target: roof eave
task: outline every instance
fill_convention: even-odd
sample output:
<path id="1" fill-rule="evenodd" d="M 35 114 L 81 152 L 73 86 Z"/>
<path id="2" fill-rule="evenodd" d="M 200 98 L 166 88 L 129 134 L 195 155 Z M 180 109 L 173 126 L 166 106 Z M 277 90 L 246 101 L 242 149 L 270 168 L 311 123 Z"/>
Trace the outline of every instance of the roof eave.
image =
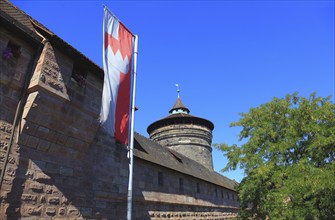
<path id="1" fill-rule="evenodd" d="M 1 24 L 10 29 L 15 31 L 19 32 L 24 35 L 25 39 L 32 42 L 36 44 L 41 44 L 43 38 L 37 34 L 32 30 L 28 28 L 27 27 L 16 20 L 9 15 L 4 12 L 5 11 L 0 10 L 0 18 Z"/>
<path id="2" fill-rule="evenodd" d="M 193 116 L 188 114 L 179 113 L 177 114 L 175 114 L 172 118 L 171 115 L 170 115 L 155 122 L 154 122 L 148 126 L 147 131 L 149 135 L 153 130 L 154 130 L 162 126 L 176 123 L 177 122 L 179 122 L 179 124 L 184 124 L 185 119 L 194 122 L 194 124 L 198 124 L 203 125 L 207 127 L 212 131 L 214 128 L 214 124 L 210 121 L 209 120 Z M 179 114 L 181 117 L 178 117 Z"/>

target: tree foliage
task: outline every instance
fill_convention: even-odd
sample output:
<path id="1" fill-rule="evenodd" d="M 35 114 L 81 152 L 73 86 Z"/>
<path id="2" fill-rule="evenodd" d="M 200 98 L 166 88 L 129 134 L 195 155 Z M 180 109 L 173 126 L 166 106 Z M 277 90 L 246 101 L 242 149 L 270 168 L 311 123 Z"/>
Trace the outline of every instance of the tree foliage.
<path id="1" fill-rule="evenodd" d="M 238 186 L 241 206 L 240 217 L 244 219 L 252 218 L 269 219 L 335 219 L 335 104 L 331 102 L 330 97 L 325 98 L 317 97 L 315 93 L 308 98 L 300 97 L 296 93 L 281 99 L 275 98 L 271 101 L 256 108 L 251 108 L 249 113 L 242 113 L 239 121 L 231 124 L 231 126 L 242 126 L 239 139 L 247 141 L 239 147 L 235 145 L 229 146 L 225 144 L 217 145 L 229 159 L 228 165 L 222 170 L 233 170 L 239 167 L 244 169 L 246 176 Z"/>

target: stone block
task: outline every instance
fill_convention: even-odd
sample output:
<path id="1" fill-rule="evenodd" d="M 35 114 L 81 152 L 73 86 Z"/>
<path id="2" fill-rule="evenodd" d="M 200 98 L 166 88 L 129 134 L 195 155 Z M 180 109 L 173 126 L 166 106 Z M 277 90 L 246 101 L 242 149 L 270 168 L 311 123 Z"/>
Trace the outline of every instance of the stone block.
<path id="1" fill-rule="evenodd" d="M 37 128 L 37 132 L 39 132 L 39 136 L 44 134 L 46 137 L 49 132 L 50 130 L 46 127 L 40 126 Z"/>
<path id="2" fill-rule="evenodd" d="M 13 183 L 14 178 L 9 177 L 5 177 L 3 180 L 3 184 L 8 185 L 10 185 L 10 187 Z"/>
<path id="3" fill-rule="evenodd" d="M 49 147 L 49 151 L 48 152 L 54 155 L 65 155 L 66 153 L 66 147 L 65 149 L 62 145 L 58 144 L 52 143 L 50 149 Z"/>
<path id="4" fill-rule="evenodd" d="M 100 208 L 106 208 L 107 205 L 105 201 L 102 201 L 98 200 L 94 203 L 96 204 L 95 207 Z"/>
<path id="5" fill-rule="evenodd" d="M 29 136 L 28 141 L 26 143 L 27 146 L 33 148 L 37 148 L 37 147 L 39 143 L 39 139 L 33 136 Z"/>
<path id="6" fill-rule="evenodd" d="M 50 147 L 50 142 L 49 142 L 45 140 L 40 140 L 38 145 L 37 148 L 38 150 L 43 151 L 48 151 Z"/>
<path id="7" fill-rule="evenodd" d="M 49 216 L 55 216 L 56 214 L 56 208 L 54 207 L 47 207 L 46 210 L 46 214 Z"/>
<path id="8" fill-rule="evenodd" d="M 67 176 L 73 176 L 74 170 L 73 172 L 73 168 L 67 167 L 62 167 L 64 166 L 60 167 L 60 172 L 58 172 L 62 175 Z"/>
<path id="9" fill-rule="evenodd" d="M 129 170 L 125 169 L 120 168 L 120 175 L 123 177 L 128 177 L 128 171 Z"/>
<path id="10" fill-rule="evenodd" d="M 39 216 L 41 215 L 42 207 L 42 206 L 27 205 L 23 205 L 23 207 L 21 209 L 22 218 L 23 217 Z"/>
<path id="11" fill-rule="evenodd" d="M 46 201 L 46 196 L 45 195 L 41 195 L 40 198 L 40 203 L 45 203 Z"/>
<path id="12" fill-rule="evenodd" d="M 68 207 L 68 213 L 69 217 L 72 217 L 79 216 L 79 214 L 80 214 L 78 209 L 73 206 L 69 206 L 71 207 Z"/>
<path id="13" fill-rule="evenodd" d="M 53 142 L 53 143 L 57 141 L 57 139 L 56 132 L 52 130 L 50 130 L 46 138 L 48 141 Z"/>
<path id="14" fill-rule="evenodd" d="M 50 180 L 51 178 L 47 175 L 41 172 L 36 172 L 35 175 L 35 180 L 41 182 Z"/>
<path id="15" fill-rule="evenodd" d="M 29 186 L 30 189 L 34 192 L 43 192 L 43 184 L 37 183 L 31 183 Z"/>
<path id="16" fill-rule="evenodd" d="M 30 136 L 25 133 L 22 133 L 19 138 L 18 143 L 21 144 L 26 145 L 29 137 Z"/>
<path id="17" fill-rule="evenodd" d="M 58 197 L 49 197 L 48 199 L 48 203 L 54 205 L 59 205 L 60 203 L 60 198 Z"/>
<path id="18" fill-rule="evenodd" d="M 47 185 L 45 191 L 47 194 L 52 194 L 53 192 L 53 186 Z"/>
<path id="19" fill-rule="evenodd" d="M 69 137 L 60 133 L 58 133 L 57 144 L 65 145 L 67 141 L 68 138 Z"/>
<path id="20" fill-rule="evenodd" d="M 9 177 L 14 177 L 16 173 L 16 168 L 12 167 L 13 166 L 8 166 L 6 170 L 6 175 L 11 176 Z"/>
<path id="21" fill-rule="evenodd" d="M 140 189 L 144 189 L 145 187 L 145 182 L 143 181 L 139 181 L 138 186 Z"/>
<path id="22" fill-rule="evenodd" d="M 25 124 L 24 133 L 26 133 L 30 135 L 34 135 L 38 127 L 38 126 L 33 123 L 27 123 Z"/>
<path id="23" fill-rule="evenodd" d="M 88 208 L 82 207 L 81 209 L 80 207 L 80 212 L 83 216 L 84 217 L 91 217 L 92 215 L 92 208 Z"/>
<path id="24" fill-rule="evenodd" d="M 13 164 L 18 165 L 16 162 L 18 159 L 12 155 L 9 155 L 8 159 L 8 163 L 13 165 L 15 165 Z"/>
<path id="25" fill-rule="evenodd" d="M 63 216 L 66 214 L 66 208 L 64 207 L 62 207 L 58 209 L 58 215 Z"/>
<path id="26" fill-rule="evenodd" d="M 32 170 L 27 170 L 25 174 L 26 178 L 29 179 L 33 179 L 35 172 Z"/>
<path id="27" fill-rule="evenodd" d="M 46 163 L 46 167 L 45 171 L 48 173 L 58 173 L 60 169 L 60 166 L 56 164 L 52 163 Z"/>
<path id="28" fill-rule="evenodd" d="M 67 139 L 66 146 L 72 148 L 79 150 L 84 148 L 84 142 L 81 141 L 75 138 L 70 137 Z"/>
<path id="29" fill-rule="evenodd" d="M 36 195 L 28 194 L 22 194 L 21 199 L 22 201 L 29 202 L 36 202 L 37 200 L 37 196 Z"/>

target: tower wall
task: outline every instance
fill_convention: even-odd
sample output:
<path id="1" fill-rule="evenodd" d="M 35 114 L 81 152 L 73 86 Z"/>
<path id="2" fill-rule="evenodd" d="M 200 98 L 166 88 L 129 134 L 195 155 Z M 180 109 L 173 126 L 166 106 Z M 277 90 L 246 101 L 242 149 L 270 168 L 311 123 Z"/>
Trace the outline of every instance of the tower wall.
<path id="1" fill-rule="evenodd" d="M 173 124 L 169 125 L 163 126 L 154 130 L 150 134 L 150 138 L 154 141 L 177 152 L 186 156 L 191 159 L 196 161 L 211 170 L 213 170 L 212 153 L 211 143 L 212 141 L 212 132 L 208 127 L 194 124 Z"/>

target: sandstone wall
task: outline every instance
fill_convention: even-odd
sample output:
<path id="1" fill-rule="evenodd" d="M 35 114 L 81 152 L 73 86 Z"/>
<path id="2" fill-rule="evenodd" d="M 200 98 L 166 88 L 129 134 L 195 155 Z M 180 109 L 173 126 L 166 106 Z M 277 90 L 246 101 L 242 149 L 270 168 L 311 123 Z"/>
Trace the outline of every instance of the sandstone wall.
<path id="1" fill-rule="evenodd" d="M 100 108 L 103 79 L 102 71 L 92 72 L 90 68 L 79 68 L 86 79 L 84 85 L 74 79 L 73 74 L 78 66 L 85 67 L 81 59 L 71 56 L 65 51 L 56 48 L 52 41 L 45 40 L 41 55 L 23 39 L 15 36 L 9 30 L 1 29 L 0 44 L 1 51 L 5 48 L 9 40 L 14 41 L 22 47 L 22 53 L 17 62 L 7 66 L 1 62 L 1 91 L 0 144 L 0 165 L 3 169 L 3 159 L 8 147 L 9 136 L 13 126 L 13 120 L 24 78 L 29 71 L 33 71 L 23 109 L 15 134 L 14 142 L 11 148 L 4 178 L 1 187 L 0 219 L 125 219 L 128 177 L 128 164 L 126 147 L 117 144 L 99 128 L 98 119 Z M 237 209 L 231 206 L 238 204 L 235 197 L 229 200 L 225 193 L 233 193 L 204 181 L 199 180 L 136 158 L 135 163 L 134 196 L 133 213 L 135 219 L 204 219 L 210 216 L 214 219 L 222 219 L 233 216 Z M 34 69 L 28 69 L 36 54 L 38 62 Z M 164 181 L 163 185 L 158 184 L 158 172 L 163 174 Z M 180 179 L 183 179 L 183 190 L 180 189 Z M 196 191 L 198 183 L 201 191 Z"/>
<path id="2" fill-rule="evenodd" d="M 212 151 L 211 143 L 212 141 L 212 133 L 210 129 L 205 126 L 198 125 L 194 124 L 171 124 L 158 128 L 151 132 L 150 137 L 152 140 L 162 145 L 174 150 L 191 159 L 196 161 L 209 169 L 213 170 Z"/>
<path id="3" fill-rule="evenodd" d="M 183 174 L 167 168 L 155 165 L 149 162 L 138 159 L 135 160 L 134 175 L 134 191 L 135 201 L 138 206 L 146 206 L 146 208 L 136 209 L 135 213 L 136 219 L 145 217 L 149 215 L 152 218 L 162 217 L 167 218 L 167 214 L 172 218 L 186 217 L 184 215 L 190 219 L 203 219 L 201 215 L 206 215 L 211 212 L 223 212 L 218 217 L 234 216 L 236 213 L 239 205 L 236 193 L 227 189 L 193 177 L 188 175 Z M 159 174 L 162 176 L 162 181 L 160 182 Z"/>
<path id="4" fill-rule="evenodd" d="M 13 130 L 13 123 L 18 103 L 22 92 L 22 88 L 25 80 L 24 76 L 29 73 L 31 64 L 32 64 L 34 55 L 36 52 L 36 48 L 32 47 L 29 43 L 16 36 L 11 34 L 11 32 L 1 26 L 0 29 L 0 46 L 1 56 L 6 51 L 9 44 L 15 45 L 19 45 L 20 47 L 18 52 L 20 52 L 19 56 L 8 59 L 1 58 L 0 65 L 0 171 L 4 173 L 3 184 L 1 189 L 0 198 L 2 202 L 8 192 L 12 190 L 12 186 L 13 180 L 16 174 L 16 169 L 18 165 L 19 157 L 19 147 L 15 140 L 7 161 L 6 170 L 3 170 L 7 152 L 9 147 L 9 143 L 11 138 L 11 134 Z M 0 210 L 0 220 L 7 205 L 8 204 L 1 203 Z M 15 135 L 13 139 L 17 139 L 17 135 Z"/>

